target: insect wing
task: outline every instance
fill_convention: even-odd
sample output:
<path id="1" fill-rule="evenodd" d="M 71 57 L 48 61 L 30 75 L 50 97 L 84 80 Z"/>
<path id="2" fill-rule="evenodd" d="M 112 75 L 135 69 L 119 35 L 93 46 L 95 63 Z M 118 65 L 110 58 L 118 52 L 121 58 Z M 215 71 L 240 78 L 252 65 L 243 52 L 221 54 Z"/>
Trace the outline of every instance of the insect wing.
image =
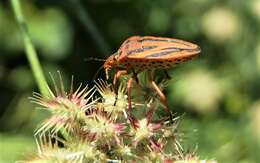
<path id="1" fill-rule="evenodd" d="M 198 54 L 200 51 L 199 47 L 195 44 L 180 40 L 176 39 L 168 38 L 147 36 L 143 37 L 139 37 L 139 39 L 134 41 L 135 40 L 132 40 L 128 42 L 130 44 L 134 42 L 135 46 L 131 46 L 132 48 L 127 50 L 127 58 L 130 59 L 146 59 L 151 60 L 156 59 L 154 60 L 161 59 L 170 59 L 187 58 L 191 58 Z"/>

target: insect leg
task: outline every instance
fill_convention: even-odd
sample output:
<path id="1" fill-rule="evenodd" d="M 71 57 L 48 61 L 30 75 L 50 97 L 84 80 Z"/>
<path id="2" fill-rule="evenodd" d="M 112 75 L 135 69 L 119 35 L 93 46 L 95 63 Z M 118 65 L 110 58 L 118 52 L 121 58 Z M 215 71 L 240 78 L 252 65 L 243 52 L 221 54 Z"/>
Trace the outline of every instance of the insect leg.
<path id="1" fill-rule="evenodd" d="M 136 81 L 136 83 L 139 83 L 138 76 L 137 78 L 137 74 L 133 69 L 133 77 L 131 77 L 128 81 L 127 85 L 128 99 L 128 110 L 131 110 L 132 109 L 131 100 L 131 94 L 133 82 Z"/>
<path id="2" fill-rule="evenodd" d="M 137 84 L 139 84 L 139 80 L 137 76 L 137 74 L 134 70 L 133 73 L 133 77 L 135 80 Z"/>
<path id="3" fill-rule="evenodd" d="M 118 70 L 114 76 L 113 82 L 114 86 L 116 86 L 118 78 L 123 75 L 124 75 L 128 74 L 126 70 Z"/>
<path id="4" fill-rule="evenodd" d="M 170 112 L 170 116 L 172 116 L 172 114 L 170 110 L 170 108 L 167 101 L 166 97 L 157 84 L 153 81 L 151 83 L 154 90 L 156 91 L 160 98 L 160 100 L 165 107 L 165 109 L 169 114 Z"/>
<path id="5" fill-rule="evenodd" d="M 114 105 L 115 107 L 117 100 L 118 96 L 117 98 L 118 94 L 118 82 L 117 81 L 120 76 L 127 74 L 127 71 L 125 70 L 118 70 L 114 76 L 113 81 L 114 88 L 116 95 Z"/>
<path id="6" fill-rule="evenodd" d="M 165 74 L 167 79 L 170 80 L 171 78 L 171 77 L 167 71 L 168 70 L 163 70 Z"/>
<path id="7" fill-rule="evenodd" d="M 128 95 L 128 108 L 130 111 L 132 107 L 131 106 L 131 92 L 134 79 L 135 78 L 130 78 L 128 81 L 127 85 Z"/>

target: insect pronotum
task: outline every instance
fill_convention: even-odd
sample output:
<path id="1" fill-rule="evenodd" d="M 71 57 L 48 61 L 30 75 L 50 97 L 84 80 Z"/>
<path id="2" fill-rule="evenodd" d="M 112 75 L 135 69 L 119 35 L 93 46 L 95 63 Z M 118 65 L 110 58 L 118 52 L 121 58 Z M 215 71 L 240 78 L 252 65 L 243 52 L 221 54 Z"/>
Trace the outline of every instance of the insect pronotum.
<path id="1" fill-rule="evenodd" d="M 134 79 L 137 79 L 137 74 L 145 70 L 166 69 L 171 68 L 180 63 L 184 62 L 193 58 L 197 56 L 201 51 L 199 46 L 195 44 L 185 41 L 177 39 L 171 38 L 158 37 L 148 36 L 133 36 L 125 40 L 117 52 L 109 57 L 105 62 L 103 66 L 105 70 L 107 79 L 108 77 L 108 71 L 113 68 L 116 70 L 113 82 L 115 86 L 118 78 L 122 75 L 133 73 L 134 75 L 128 82 L 127 86 L 128 92 L 128 108 L 131 109 L 131 90 Z M 169 107 L 165 96 L 156 83 L 152 80 L 151 82 L 152 86 L 159 96 L 162 103 L 169 112 Z"/>

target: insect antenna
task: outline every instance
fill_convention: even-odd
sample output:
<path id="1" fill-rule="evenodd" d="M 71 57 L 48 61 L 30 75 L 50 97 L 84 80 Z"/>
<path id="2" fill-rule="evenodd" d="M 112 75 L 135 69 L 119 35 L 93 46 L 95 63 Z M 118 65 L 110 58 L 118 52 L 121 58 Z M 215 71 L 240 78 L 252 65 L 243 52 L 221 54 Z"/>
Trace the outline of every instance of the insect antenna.
<path id="1" fill-rule="evenodd" d="M 93 77 L 93 80 L 96 80 L 98 76 L 98 75 L 103 68 L 103 65 L 101 65 L 98 69 Z"/>
<path id="2" fill-rule="evenodd" d="M 83 60 L 87 62 L 88 61 L 98 61 L 105 62 L 105 59 L 98 58 L 90 57 Z"/>
<path id="3" fill-rule="evenodd" d="M 107 60 L 99 58 L 90 57 L 83 60 L 87 62 L 90 61 L 99 61 L 104 62 Z M 93 80 L 97 79 L 98 75 L 103 67 L 103 65 L 101 65 L 98 69 L 93 77 L 93 79 L 91 80 Z"/>

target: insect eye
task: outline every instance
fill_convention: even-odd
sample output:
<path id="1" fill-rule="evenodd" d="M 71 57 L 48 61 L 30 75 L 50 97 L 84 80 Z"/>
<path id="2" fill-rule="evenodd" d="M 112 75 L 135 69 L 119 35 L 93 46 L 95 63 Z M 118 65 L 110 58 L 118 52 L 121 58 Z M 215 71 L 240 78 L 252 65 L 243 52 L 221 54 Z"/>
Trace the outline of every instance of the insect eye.
<path id="1" fill-rule="evenodd" d="M 116 54 L 113 58 L 113 61 L 117 61 L 118 57 Z"/>

